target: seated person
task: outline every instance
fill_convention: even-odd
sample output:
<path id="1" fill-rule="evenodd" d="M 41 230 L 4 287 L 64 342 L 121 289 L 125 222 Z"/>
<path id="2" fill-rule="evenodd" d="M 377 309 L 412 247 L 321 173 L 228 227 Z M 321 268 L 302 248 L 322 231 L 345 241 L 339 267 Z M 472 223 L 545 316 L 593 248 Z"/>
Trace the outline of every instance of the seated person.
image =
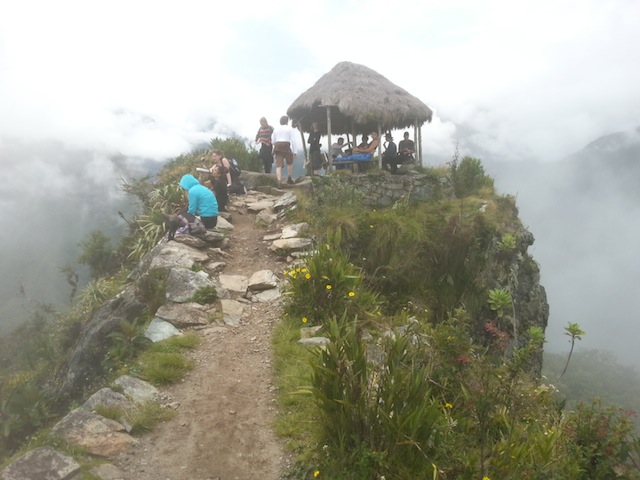
<path id="1" fill-rule="evenodd" d="M 404 138 L 399 142 L 398 149 L 398 154 L 400 163 L 410 162 L 414 160 L 415 145 L 413 141 L 409 139 L 409 132 L 404 132 L 403 136 Z"/>
<path id="2" fill-rule="evenodd" d="M 188 200 L 188 206 L 187 213 L 194 215 L 199 215 L 202 222 L 207 230 L 215 227 L 217 223 L 218 211 L 218 206 L 216 198 L 212 191 L 205 186 L 200 184 L 198 180 L 191 174 L 185 174 L 180 180 L 179 185 L 186 193 Z"/>
<path id="3" fill-rule="evenodd" d="M 367 147 L 357 147 L 353 149 L 353 154 L 368 154 L 372 156 L 374 152 L 379 145 L 378 132 L 374 130 L 371 134 L 372 141 L 368 143 Z"/>
<path id="4" fill-rule="evenodd" d="M 368 139 L 368 135 L 364 134 L 363 133 L 361 143 L 357 145 L 357 148 L 366 148 L 368 145 L 369 144 Z"/>
<path id="5" fill-rule="evenodd" d="M 344 143 L 344 138 L 340 137 L 337 140 L 337 142 L 332 144 L 330 149 L 330 153 L 333 159 L 334 158 L 341 157 L 343 154 L 343 148 L 349 145 Z"/>
<path id="6" fill-rule="evenodd" d="M 389 132 L 385 136 L 385 141 L 386 147 L 383 153 L 382 158 L 382 167 L 388 170 L 392 173 L 396 173 L 398 168 L 397 164 L 399 160 L 396 145 L 393 141 L 393 137 Z"/>

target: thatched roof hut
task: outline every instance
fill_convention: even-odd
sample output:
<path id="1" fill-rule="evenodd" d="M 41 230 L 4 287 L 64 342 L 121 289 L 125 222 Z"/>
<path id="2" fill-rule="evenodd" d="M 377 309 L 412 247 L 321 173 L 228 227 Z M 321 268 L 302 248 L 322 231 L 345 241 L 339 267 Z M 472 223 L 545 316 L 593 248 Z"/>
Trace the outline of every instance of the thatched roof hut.
<path id="1" fill-rule="evenodd" d="M 420 100 L 368 67 L 350 62 L 340 62 L 330 71 L 324 75 L 310 88 L 299 96 L 288 109 L 287 113 L 292 120 L 302 131 L 309 132 L 312 122 L 318 122 L 321 132 L 339 134 L 349 133 L 357 134 L 405 128 L 411 126 L 418 127 L 432 119 L 432 110 Z M 328 128 L 330 122 L 330 132 Z"/>

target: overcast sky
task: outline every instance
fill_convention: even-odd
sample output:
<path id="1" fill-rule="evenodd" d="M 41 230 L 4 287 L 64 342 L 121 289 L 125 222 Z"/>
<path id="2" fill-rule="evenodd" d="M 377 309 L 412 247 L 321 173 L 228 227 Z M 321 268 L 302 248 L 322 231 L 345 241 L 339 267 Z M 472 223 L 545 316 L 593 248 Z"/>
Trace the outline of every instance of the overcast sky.
<path id="1" fill-rule="evenodd" d="M 561 158 L 603 134 L 635 127 L 640 106 L 640 2 L 635 0 L 435 1 L 405 2 L 336 0 L 311 3 L 285 0 L 216 2 L 206 1 L 128 1 L 21 0 L 0 5 L 0 136 L 61 140 L 77 147 L 113 149 L 125 155 L 165 159 L 188 151 L 194 142 L 211 140 L 211 133 L 233 132 L 252 138 L 263 114 L 274 124 L 296 98 L 341 60 L 364 64 L 421 99 L 435 111 L 437 117 L 424 130 L 426 158 L 451 156 L 457 124 L 472 128 L 476 144 L 491 154 L 508 158 L 534 158 L 546 161 Z"/>
<path id="2" fill-rule="evenodd" d="M 491 160 L 556 162 L 604 134 L 636 128 L 640 123 L 640 0 L 598 0 L 368 1 L 340 0 L 305 2 L 284 0 L 216 2 L 204 0 L 148 1 L 144 0 L 74 1 L 15 0 L 0 3 L 0 167 L 6 180 L 0 190 L 3 225 L 8 225 L 17 198 L 23 214 L 31 206 L 48 219 L 41 202 L 68 204 L 68 192 L 78 192 L 78 180 L 95 198 L 83 215 L 91 222 L 96 202 L 111 202 L 105 212 L 123 199 L 115 186 L 125 167 L 113 163 L 113 154 L 162 162 L 218 135 L 236 134 L 253 139 L 263 115 L 274 125 L 294 100 L 342 60 L 366 65 L 413 94 L 434 110 L 434 121 L 423 128 L 423 149 L 427 165 L 449 161 L 461 136 L 460 153 Z M 70 228 L 66 210 L 55 221 L 64 227 L 57 237 L 81 228 Z M 533 231 L 544 252 L 556 247 L 538 229 Z M 0 230 L 0 241 L 21 241 L 12 228 Z M 510 185 L 498 182 L 504 193 L 512 193 Z M 542 264 L 543 279 L 553 266 Z M 555 287 L 566 275 L 548 281 Z M 80 239 L 75 237 L 69 243 L 75 248 Z M 562 317 L 561 324 L 579 319 Z"/>

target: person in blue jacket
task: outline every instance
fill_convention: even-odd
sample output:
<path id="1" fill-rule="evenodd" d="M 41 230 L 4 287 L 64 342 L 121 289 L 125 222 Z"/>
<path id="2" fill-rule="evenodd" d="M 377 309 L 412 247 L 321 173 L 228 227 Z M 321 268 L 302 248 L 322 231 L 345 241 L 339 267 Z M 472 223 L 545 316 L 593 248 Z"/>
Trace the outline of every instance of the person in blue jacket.
<path id="1" fill-rule="evenodd" d="M 188 193 L 188 208 L 187 213 L 193 215 L 198 215 L 206 228 L 209 229 L 213 228 L 217 225 L 218 211 L 218 206 L 216 198 L 212 191 L 205 186 L 200 184 L 198 180 L 191 174 L 186 174 L 180 179 L 179 186 Z"/>

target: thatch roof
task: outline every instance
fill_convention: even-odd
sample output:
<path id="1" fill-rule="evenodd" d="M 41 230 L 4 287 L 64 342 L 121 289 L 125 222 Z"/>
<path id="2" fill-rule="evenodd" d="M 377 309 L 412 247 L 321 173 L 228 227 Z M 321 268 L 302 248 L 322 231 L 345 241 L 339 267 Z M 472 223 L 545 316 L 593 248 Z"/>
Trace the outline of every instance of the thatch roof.
<path id="1" fill-rule="evenodd" d="M 308 132 L 313 121 L 317 121 L 323 134 L 327 132 L 327 106 L 331 107 L 331 133 L 339 134 L 348 133 L 366 133 L 377 130 L 380 124 L 382 130 L 399 129 L 430 122 L 432 118 L 432 110 L 417 98 L 368 67 L 350 62 L 340 62 L 330 71 L 324 75 L 310 88 L 299 96 L 287 110 L 287 114 L 303 131 Z"/>

